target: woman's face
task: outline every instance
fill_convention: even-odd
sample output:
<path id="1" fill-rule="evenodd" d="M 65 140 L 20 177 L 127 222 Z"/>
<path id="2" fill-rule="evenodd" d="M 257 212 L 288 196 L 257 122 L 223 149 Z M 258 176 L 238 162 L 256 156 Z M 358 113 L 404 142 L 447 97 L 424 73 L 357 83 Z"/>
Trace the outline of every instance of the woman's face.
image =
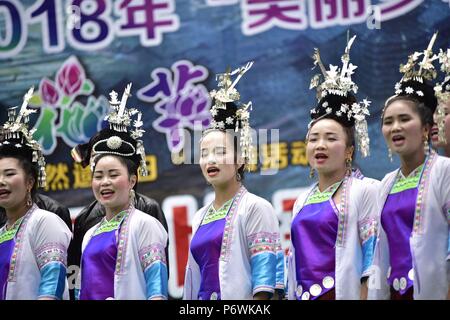
<path id="1" fill-rule="evenodd" d="M 10 157 L 0 159 L 0 206 L 7 210 L 17 208 L 21 206 L 24 206 L 27 200 L 27 195 L 31 190 L 33 186 L 34 180 L 33 178 L 27 176 L 18 159 Z"/>
<path id="2" fill-rule="evenodd" d="M 339 170 L 345 169 L 346 163 L 346 159 L 351 159 L 353 151 L 353 147 L 347 147 L 347 135 L 342 125 L 333 119 L 322 119 L 315 123 L 308 132 L 306 153 L 310 166 L 315 169 L 321 174 L 331 174 Z"/>
<path id="3" fill-rule="evenodd" d="M 445 103 L 440 101 L 441 107 L 443 106 L 445 117 L 444 125 L 444 129 L 446 140 L 448 146 L 450 143 L 450 100 L 449 100 Z M 434 114 L 434 124 L 431 130 L 431 140 L 434 147 L 437 148 L 445 147 L 445 145 L 444 144 L 439 142 L 438 135 L 438 127 L 436 122 L 437 120 L 437 110 Z"/>
<path id="4" fill-rule="evenodd" d="M 402 157 L 414 156 L 419 152 L 424 152 L 424 142 L 429 133 L 428 127 L 422 124 L 419 114 L 414 109 L 413 102 L 402 100 L 396 100 L 389 105 L 385 111 L 384 114 L 382 126 L 382 132 L 388 146 L 393 152 L 397 153 Z"/>
<path id="5" fill-rule="evenodd" d="M 214 186 L 219 186 L 227 184 L 231 181 L 236 181 L 236 174 L 238 169 L 243 163 L 242 159 L 238 159 L 238 164 L 235 163 L 235 155 L 233 141 L 225 132 L 219 131 L 211 131 L 202 138 L 200 145 L 201 154 L 199 163 L 203 174 L 207 181 Z"/>
<path id="6" fill-rule="evenodd" d="M 130 191 L 136 183 L 136 176 L 134 175 L 129 176 L 127 168 L 117 157 L 108 155 L 101 158 L 97 163 L 94 170 L 92 182 L 92 188 L 96 199 L 103 205 L 113 211 L 121 210 L 129 204 L 130 196 Z"/>

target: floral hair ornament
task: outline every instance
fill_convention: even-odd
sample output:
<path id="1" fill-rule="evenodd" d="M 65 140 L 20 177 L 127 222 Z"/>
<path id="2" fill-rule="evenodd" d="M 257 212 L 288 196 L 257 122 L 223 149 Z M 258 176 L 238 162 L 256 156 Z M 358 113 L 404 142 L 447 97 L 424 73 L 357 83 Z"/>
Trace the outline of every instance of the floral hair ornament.
<path id="1" fill-rule="evenodd" d="M 21 154 L 30 159 L 32 163 L 36 163 L 38 167 L 38 187 L 45 188 L 46 182 L 45 159 L 43 155 L 41 145 L 32 137 L 36 129 L 28 130 L 29 119 L 29 115 L 37 111 L 34 109 L 28 109 L 28 103 L 33 95 L 34 89 L 32 86 L 24 96 L 23 102 L 17 116 L 17 107 L 9 108 L 8 111 L 8 121 L 5 122 L 1 129 L 2 137 L 0 141 L 0 148 L 2 149 L 6 148 L 11 152 Z"/>
<path id="2" fill-rule="evenodd" d="M 330 65 L 327 71 L 321 60 L 319 49 L 316 48 L 313 56 L 314 66 L 319 66 L 321 73 L 313 76 L 310 85 L 310 89 L 316 88 L 317 94 L 318 105 L 311 110 L 311 121 L 308 126 L 310 129 L 312 124 L 321 119 L 326 118 L 334 119 L 346 127 L 355 127 L 355 132 L 357 144 L 362 156 L 365 157 L 370 154 L 370 140 L 368 134 L 368 127 L 366 117 L 371 114 L 368 109 L 372 101 L 365 99 L 361 102 L 357 101 L 355 96 L 358 90 L 358 86 L 353 82 L 352 77 L 357 66 L 350 63 L 350 49 L 356 37 L 355 34 L 347 43 L 344 54 L 341 56 L 342 66 L 340 70 L 338 66 Z"/>
<path id="3" fill-rule="evenodd" d="M 441 83 L 437 83 L 434 89 L 436 97 L 439 101 L 436 111 L 436 121 L 438 128 L 438 141 L 441 143 L 446 144 L 447 142 L 445 135 L 445 115 L 444 104 L 450 102 L 450 48 L 446 52 L 441 49 L 438 55 L 439 59 L 439 62 L 441 66 L 441 70 L 444 74 L 444 79 Z"/>
<path id="4" fill-rule="evenodd" d="M 245 159 L 246 163 L 252 163 L 252 139 L 249 122 L 249 111 L 252 110 L 252 102 L 243 103 L 239 102 L 240 95 L 235 87 L 245 73 L 253 66 L 254 62 L 250 61 L 246 65 L 234 70 L 216 75 L 218 90 L 212 90 L 209 95 L 214 101 L 213 105 L 210 110 L 213 119 L 210 124 L 210 127 L 204 131 L 204 134 L 211 130 L 221 130 L 234 129 L 234 131 L 240 133 L 240 145 L 242 157 Z M 233 82 L 232 76 L 236 76 Z"/>
<path id="5" fill-rule="evenodd" d="M 92 151 L 93 155 L 106 154 L 116 155 L 131 159 L 134 163 L 139 164 L 139 173 L 145 177 L 148 173 L 146 165 L 145 152 L 143 141 L 140 139 L 145 131 L 142 128 L 143 124 L 141 112 L 134 108 L 127 109 L 126 105 L 128 97 L 131 96 L 131 82 L 126 87 L 124 92 L 120 101 L 118 99 L 118 94 L 113 90 L 110 94 L 110 112 L 104 119 L 109 122 L 109 129 L 103 129 L 96 138 L 96 142 L 92 145 Z M 131 117 L 137 114 L 137 119 L 133 121 Z M 94 161 L 91 161 L 91 169 L 93 170 Z M 135 128 L 130 131 L 129 129 L 131 126 Z"/>
<path id="6" fill-rule="evenodd" d="M 404 74 L 402 78 L 395 86 L 395 95 L 391 96 L 386 102 L 385 107 L 389 104 L 390 100 L 396 97 L 403 96 L 412 97 L 423 103 L 434 113 L 437 106 L 437 101 L 432 88 L 427 82 L 436 78 L 437 73 L 432 62 L 439 58 L 437 55 L 433 54 L 432 49 L 438 33 L 436 32 L 432 37 L 426 49 L 422 52 L 415 52 L 409 56 L 406 64 L 400 64 L 400 72 Z M 422 59 L 420 62 L 419 59 L 422 55 Z"/>

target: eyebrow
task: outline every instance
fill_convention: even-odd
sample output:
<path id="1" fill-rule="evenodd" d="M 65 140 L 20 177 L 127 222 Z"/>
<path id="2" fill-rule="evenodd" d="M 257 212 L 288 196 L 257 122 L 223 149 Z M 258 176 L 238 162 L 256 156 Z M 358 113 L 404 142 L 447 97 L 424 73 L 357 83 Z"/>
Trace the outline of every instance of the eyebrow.
<path id="1" fill-rule="evenodd" d="M 338 133 L 332 132 L 327 132 L 324 134 L 329 135 L 338 135 Z M 313 135 L 317 136 L 318 135 L 320 134 L 316 132 L 313 133 L 311 133 L 310 136 Z"/>
<path id="2" fill-rule="evenodd" d="M 389 119 L 396 117 L 403 117 L 407 116 L 409 117 L 412 115 L 408 114 L 397 114 L 399 115 L 394 115 L 385 117 L 384 120 Z"/>
<path id="3" fill-rule="evenodd" d="M 109 172 L 116 172 L 114 171 L 120 172 L 120 170 L 118 169 L 110 169 L 106 171 Z M 95 169 L 94 174 L 97 173 L 102 173 L 105 171 L 101 170 L 96 170 Z"/>

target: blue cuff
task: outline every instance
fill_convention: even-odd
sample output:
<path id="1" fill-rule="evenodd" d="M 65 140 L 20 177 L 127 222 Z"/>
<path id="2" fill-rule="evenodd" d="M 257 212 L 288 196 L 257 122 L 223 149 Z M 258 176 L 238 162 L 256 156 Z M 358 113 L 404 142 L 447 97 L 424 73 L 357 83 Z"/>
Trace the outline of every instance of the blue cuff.
<path id="1" fill-rule="evenodd" d="M 44 266 L 40 271 L 41 277 L 38 294 L 38 297 L 53 297 L 60 300 L 62 299 L 65 287 L 66 275 L 66 267 L 62 263 L 58 262 L 52 262 Z"/>
<path id="2" fill-rule="evenodd" d="M 156 261 L 147 268 L 144 272 L 145 279 L 146 283 L 146 287 L 147 299 L 151 299 L 157 297 L 161 297 L 167 299 L 168 293 L 168 277 L 167 268 L 165 264 L 160 261 Z"/>
<path id="3" fill-rule="evenodd" d="M 368 276 L 369 274 L 369 269 L 373 262 L 376 239 L 376 235 L 372 236 L 368 239 L 362 244 L 362 249 L 363 265 L 361 277 Z"/>
<path id="4" fill-rule="evenodd" d="M 285 270 L 285 259 L 283 251 L 279 251 L 278 253 L 277 251 L 277 257 L 276 276 L 276 288 L 279 289 L 283 289 L 284 291 L 284 284 L 285 280 L 284 276 Z"/>
<path id="5" fill-rule="evenodd" d="M 266 252 L 254 255 L 251 259 L 252 281 L 253 294 L 263 291 L 273 293 L 274 289 L 276 285 L 277 275 L 277 256 L 272 253 Z"/>

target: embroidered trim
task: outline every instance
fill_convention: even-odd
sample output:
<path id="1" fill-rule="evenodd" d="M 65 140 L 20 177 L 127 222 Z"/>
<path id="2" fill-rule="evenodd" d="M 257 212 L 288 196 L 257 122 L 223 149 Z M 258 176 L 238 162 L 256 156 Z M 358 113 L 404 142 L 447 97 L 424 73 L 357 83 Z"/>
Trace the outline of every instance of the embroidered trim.
<path id="1" fill-rule="evenodd" d="M 407 190 L 415 188 L 419 185 L 420 180 L 422 171 L 424 165 L 421 165 L 413 171 L 414 172 L 407 177 L 403 177 L 400 170 L 399 171 L 397 175 L 393 186 L 389 194 L 394 194 Z"/>
<path id="2" fill-rule="evenodd" d="M 365 219 L 360 223 L 359 230 L 360 239 L 362 244 L 366 242 L 369 238 L 376 235 L 377 225 L 377 220 L 375 219 Z"/>
<path id="3" fill-rule="evenodd" d="M 276 254 L 276 248 L 278 243 L 279 233 L 261 232 L 250 234 L 247 238 L 248 246 L 250 254 L 250 258 L 258 254 L 268 252 Z"/>
<path id="4" fill-rule="evenodd" d="M 164 264 L 166 265 L 166 262 L 165 249 L 163 245 L 159 243 L 154 243 L 149 246 L 145 247 L 139 251 L 139 257 L 142 269 L 144 271 L 155 262 L 160 261 Z"/>
<path id="5" fill-rule="evenodd" d="M 129 222 L 132 214 L 135 208 L 131 205 L 126 212 L 127 213 L 124 217 L 121 224 L 120 229 L 116 232 L 120 233 L 118 235 L 117 256 L 115 274 L 124 274 L 124 262 L 126 255 L 127 246 L 129 233 Z"/>
<path id="6" fill-rule="evenodd" d="M 413 229 L 413 233 L 418 234 L 422 234 L 423 230 L 423 213 L 425 209 L 425 202 L 424 200 L 428 192 L 429 180 L 429 176 L 431 169 L 435 162 L 437 158 L 436 152 L 432 150 L 428 159 L 426 160 L 424 169 L 422 172 L 422 177 L 421 177 L 417 196 L 415 212 Z"/>
<path id="7" fill-rule="evenodd" d="M 320 203 L 324 202 L 329 200 L 332 195 L 333 195 L 340 185 L 342 181 L 339 181 L 326 189 L 322 192 L 321 193 L 318 187 L 318 184 L 315 186 L 310 195 L 309 194 L 304 205 Z"/>
<path id="8" fill-rule="evenodd" d="M 215 210 L 212 204 L 209 207 L 205 217 L 204 218 L 201 224 L 201 225 L 205 225 L 212 222 L 225 218 L 234 199 L 229 199 L 220 209 L 216 210 Z"/>
<path id="9" fill-rule="evenodd" d="M 338 246 L 344 246 L 347 227 L 348 206 L 349 200 L 350 192 L 347 191 L 351 189 L 352 179 L 349 177 L 345 177 L 342 186 L 342 191 L 341 196 L 340 207 L 338 211 L 339 215 L 338 216 L 338 228 L 336 244 Z M 329 200 L 333 203 L 332 199 Z"/>
<path id="10" fill-rule="evenodd" d="M 233 226 L 236 215 L 237 209 L 242 198 L 247 192 L 246 188 L 243 185 L 239 190 L 235 197 L 232 205 L 226 218 L 225 226 L 223 235 L 220 258 L 221 261 L 228 261 L 230 254 L 230 249 L 232 238 L 233 230 Z"/>
<path id="11" fill-rule="evenodd" d="M 23 239 L 29 219 L 34 211 L 39 208 L 37 206 L 34 202 L 32 206 L 28 211 L 23 218 L 21 222 L 18 230 L 16 236 L 15 244 L 11 258 L 9 271 L 8 276 L 8 282 L 16 282 L 17 270 L 20 264 L 20 253 L 22 249 Z"/>
<path id="12" fill-rule="evenodd" d="M 35 250 L 35 255 L 38 266 L 40 270 L 49 263 L 54 262 L 59 262 L 65 266 L 67 261 L 67 253 L 65 248 L 62 244 L 58 243 L 48 243 Z"/>
<path id="13" fill-rule="evenodd" d="M 93 236 L 99 235 L 99 234 L 112 231 L 119 228 L 122 221 L 126 214 L 128 213 L 127 210 L 123 210 L 125 211 L 120 212 L 109 221 L 107 221 L 104 217 L 99 227 L 94 231 Z"/>

